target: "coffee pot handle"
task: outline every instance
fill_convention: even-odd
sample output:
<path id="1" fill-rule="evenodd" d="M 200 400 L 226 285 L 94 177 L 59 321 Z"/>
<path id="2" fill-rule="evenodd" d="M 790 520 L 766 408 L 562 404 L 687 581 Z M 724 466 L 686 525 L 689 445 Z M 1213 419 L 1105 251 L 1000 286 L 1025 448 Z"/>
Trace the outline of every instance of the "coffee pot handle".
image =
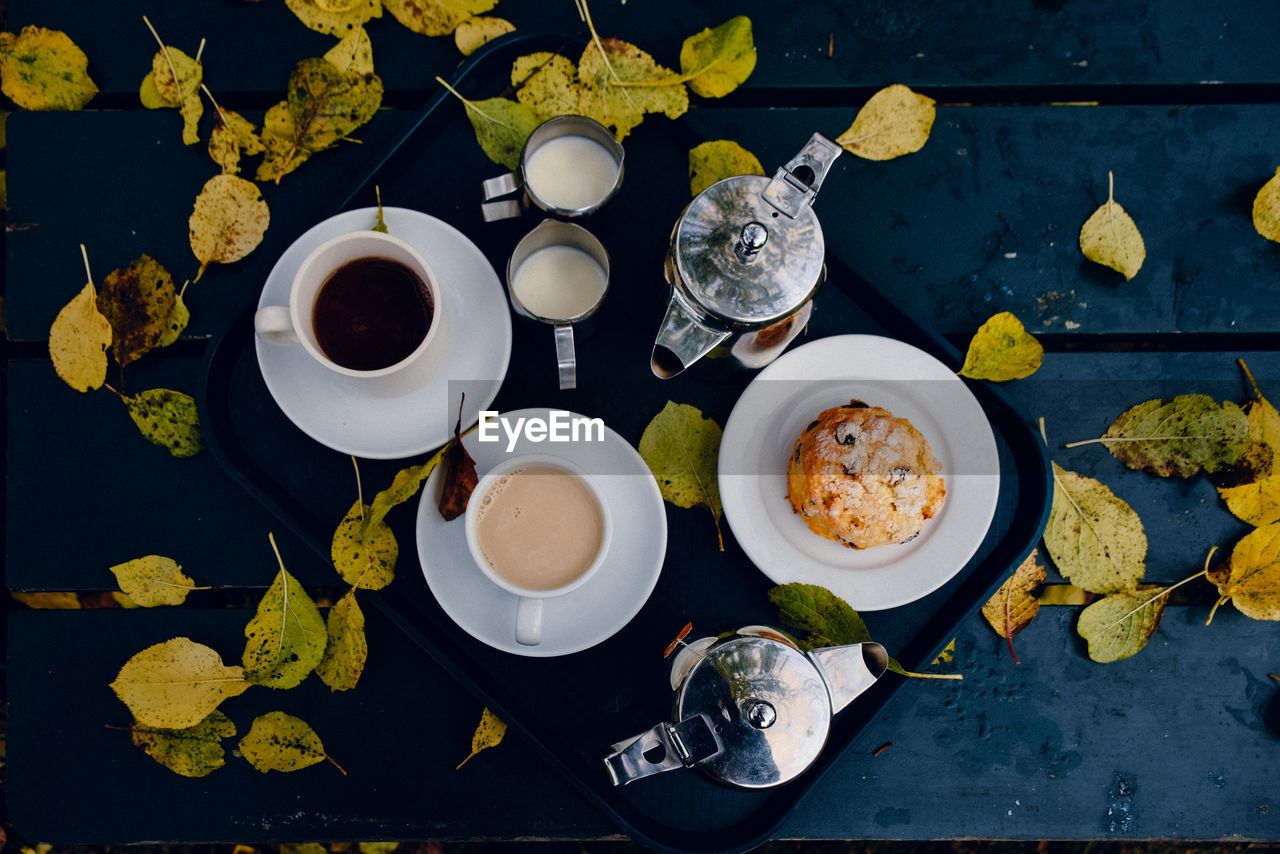
<path id="1" fill-rule="evenodd" d="M 675 724 L 664 722 L 634 737 L 612 745 L 610 754 L 603 760 L 612 783 L 616 786 L 625 785 L 635 780 L 678 768 L 691 766 L 718 754 L 723 747 L 708 718 L 700 713 Z"/>

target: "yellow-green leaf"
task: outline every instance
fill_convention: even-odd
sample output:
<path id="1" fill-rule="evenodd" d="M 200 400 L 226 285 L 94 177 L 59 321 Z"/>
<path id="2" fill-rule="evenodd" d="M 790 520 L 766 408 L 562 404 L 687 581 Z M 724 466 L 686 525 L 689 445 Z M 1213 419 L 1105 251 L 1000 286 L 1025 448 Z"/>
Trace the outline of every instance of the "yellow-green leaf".
<path id="1" fill-rule="evenodd" d="M 172 107 L 160 94 L 157 88 L 153 72 L 148 72 L 139 87 L 139 95 L 140 101 L 145 108 L 154 110 Z"/>
<path id="2" fill-rule="evenodd" d="M 343 37 L 334 47 L 324 54 L 324 58 L 340 70 L 362 74 L 372 74 L 374 70 L 372 47 L 371 41 L 363 26 L 357 26 Z"/>
<path id="3" fill-rule="evenodd" d="M 369 531 L 378 525 L 392 508 L 408 500 L 414 496 L 423 482 L 428 478 L 442 459 L 449 446 L 447 443 L 424 463 L 408 467 L 397 472 L 390 486 L 376 494 L 360 530 L 360 536 L 367 540 Z"/>
<path id="4" fill-rule="evenodd" d="M 269 209 L 255 184 L 234 175 L 215 175 L 207 181 L 196 199 L 189 221 L 189 240 L 193 253 L 201 265 L 195 278 L 197 282 L 210 263 L 230 263 L 242 259 L 255 249 L 261 241 L 270 221 Z"/>
<path id="5" fill-rule="evenodd" d="M 613 38 L 588 42 L 577 67 L 580 89 L 578 111 L 612 129 L 619 142 L 650 113 L 662 113 L 674 120 L 688 110 L 688 93 L 686 87 L 672 71 L 656 63 L 650 55 L 629 43 Z M 619 82 L 635 84 L 641 85 L 619 85 Z"/>
<path id="6" fill-rule="evenodd" d="M 260 138 L 264 148 L 264 156 L 256 171 L 255 178 L 259 181 L 274 181 L 278 183 L 283 176 L 295 170 L 311 156 L 311 151 L 296 144 L 297 131 L 287 102 L 282 101 L 269 108 L 265 114 Z"/>
<path id="7" fill-rule="evenodd" d="M 988 319 L 979 329 L 970 342 L 963 367 L 959 372 L 960 376 L 995 381 L 1005 381 L 1028 377 L 1041 366 L 1044 351 L 1042 345 L 1026 331 L 1020 320 L 1010 312 L 1001 312 Z"/>
<path id="8" fill-rule="evenodd" d="M 515 30 L 515 26 L 503 18 L 497 17 L 476 16 L 464 21 L 458 25 L 454 31 L 455 44 L 464 56 L 468 56 L 488 42 L 502 35 Z"/>
<path id="9" fill-rule="evenodd" d="M 138 722 L 146 726 L 177 729 L 194 726 L 209 715 L 224 699 L 242 694 L 249 686 L 242 668 L 224 665 L 217 652 L 186 637 L 179 637 L 149 647 L 131 657 L 121 669 L 110 687 L 128 707 Z"/>
<path id="10" fill-rule="evenodd" d="M 1253 530 L 1237 543 L 1226 565 L 1208 573 L 1208 577 L 1218 588 L 1222 599 L 1231 599 L 1238 610 L 1251 618 L 1261 620 L 1280 620 L 1280 522 L 1273 522 Z"/>
<path id="11" fill-rule="evenodd" d="M 485 154 L 494 162 L 514 170 L 518 165 L 522 149 L 529 135 L 541 122 L 540 117 L 524 103 L 503 98 L 491 98 L 480 101 L 464 101 L 467 116 L 473 128 L 477 140 Z"/>
<path id="12" fill-rule="evenodd" d="M 240 752 L 253 767 L 264 774 L 269 771 L 290 772 L 314 765 L 328 759 L 321 740 L 311 727 L 299 718 L 277 711 L 273 711 L 255 718 L 249 731 L 239 742 Z"/>
<path id="13" fill-rule="evenodd" d="M 982 608 L 982 614 L 992 628 L 1002 637 L 1009 637 L 1017 634 L 1027 627 L 1037 614 L 1041 603 L 1036 595 L 1038 589 L 1046 580 L 1046 571 L 1036 562 L 1037 552 L 1033 551 Z"/>
<path id="14" fill-rule="evenodd" d="M 316 606 L 296 579 L 286 570 L 281 561 L 277 576 L 260 602 L 256 613 L 245 629 L 246 644 L 242 660 L 247 678 L 254 683 L 280 689 L 295 688 L 316 666 L 323 656 L 327 641 L 327 630 Z"/>
<path id="15" fill-rule="evenodd" d="M 789 583 L 773 587 L 768 593 L 768 598 L 778 608 L 781 621 L 809 633 L 806 648 L 833 646 L 869 642 L 872 638 L 861 616 L 842 599 L 827 589 L 820 586 L 798 583 Z"/>
<path id="16" fill-rule="evenodd" d="M 108 320 L 113 330 L 112 353 L 117 363 L 124 368 L 159 344 L 174 309 L 176 294 L 173 278 L 164 266 L 145 253 L 126 266 L 107 274 L 97 298 L 98 309 Z"/>
<path id="17" fill-rule="evenodd" d="M 714 420 L 704 417 L 701 411 L 691 405 L 669 402 L 647 425 L 639 443 L 639 451 L 656 479 L 664 499 L 682 508 L 689 508 L 698 505 L 706 506 L 713 515 L 721 551 L 724 547 L 719 527 L 722 508 L 718 484 L 717 468 L 722 429 Z"/>
<path id="18" fill-rule="evenodd" d="M 174 46 L 166 46 L 154 54 L 151 71 L 140 88 L 140 97 L 147 108 L 174 107 L 179 109 L 184 121 L 183 136 L 184 144 L 190 145 L 198 141 L 198 122 L 203 113 L 203 103 L 200 97 L 200 88 L 203 78 L 202 64 Z"/>
<path id="19" fill-rule="evenodd" d="M 159 339 L 156 343 L 156 347 L 166 347 L 178 340 L 182 333 L 189 324 L 190 312 L 184 301 L 183 294 L 186 288 L 184 283 L 184 288 L 175 295 L 173 305 L 166 323 Z"/>
<path id="20" fill-rule="evenodd" d="M 225 765 L 225 751 L 221 741 L 236 734 L 236 726 L 222 711 L 214 710 L 203 720 L 191 727 L 180 729 L 150 727 L 135 722 L 130 728 L 133 744 L 141 748 L 153 759 L 181 776 L 190 777 L 202 777 Z"/>
<path id="21" fill-rule="evenodd" d="M 147 555 L 110 568 L 121 590 L 137 605 L 147 607 L 182 604 L 191 590 L 210 588 L 194 586 L 193 580 L 182 571 L 180 565 L 171 558 L 157 555 Z"/>
<path id="22" fill-rule="evenodd" d="M 1276 457 L 1280 452 L 1280 412 L 1261 394 L 1246 365 L 1240 360 L 1241 365 L 1253 386 L 1256 397 L 1245 406 L 1248 425 L 1248 434 L 1253 443 L 1238 466 L 1229 471 L 1218 485 L 1218 491 L 1232 513 L 1243 521 L 1255 526 L 1266 525 L 1280 520 L 1280 471 L 1276 464 Z"/>
<path id="23" fill-rule="evenodd" d="M 918 151 L 928 140 L 936 114 L 935 101 L 914 91 L 902 84 L 894 84 L 875 93 L 861 109 L 850 128 L 836 140 L 846 151 L 869 160 L 887 160 Z"/>
<path id="24" fill-rule="evenodd" d="M 462 21 L 488 11 L 496 5 L 497 0 L 383 0 L 386 9 L 402 24 L 410 30 L 430 36 L 449 35 Z"/>
<path id="25" fill-rule="evenodd" d="M 258 135 L 254 124 L 235 112 L 224 108 L 218 111 L 218 123 L 211 133 L 209 143 L 209 152 L 212 159 L 221 167 L 224 174 L 235 175 L 239 173 L 241 156 L 262 153 L 265 147 Z"/>
<path id="26" fill-rule="evenodd" d="M 394 571 L 398 558 L 398 544 L 391 529 L 381 520 L 371 521 L 372 508 L 357 501 L 348 512 L 336 529 L 331 544 L 331 557 L 336 570 L 348 584 L 361 589 L 377 590 L 386 587 L 394 578 Z"/>
<path id="27" fill-rule="evenodd" d="M 133 397 L 121 396 L 131 418 L 142 434 L 148 441 L 167 449 L 172 456 L 182 458 L 194 456 L 205 448 L 195 401 L 190 395 L 167 389 L 157 388 L 143 391 Z"/>
<path id="28" fill-rule="evenodd" d="M 576 114 L 579 109 L 580 87 L 577 81 L 577 69 L 573 62 L 564 56 L 547 52 L 539 52 L 517 58 L 513 64 L 510 77 L 512 86 L 516 88 L 516 99 L 531 108 L 541 121 L 560 115 Z"/>
<path id="29" fill-rule="evenodd" d="M 313 30 L 338 37 L 343 37 L 355 28 L 362 25 L 371 19 L 382 16 L 382 3 L 378 0 L 285 0 L 286 5 L 304 25 Z"/>
<path id="30" fill-rule="evenodd" d="M 1080 231 L 1079 242 L 1081 250 L 1088 259 L 1122 273 L 1126 280 L 1132 279 L 1140 269 L 1146 257 L 1144 241 L 1134 221 L 1124 208 L 1114 201 L 1114 175 L 1109 172 L 1109 199 L 1087 219 Z"/>
<path id="31" fill-rule="evenodd" d="M 76 594 L 71 592 L 23 592 L 15 591 L 10 594 L 14 599 L 30 608 L 40 610 L 58 610 L 81 609 L 82 606 Z"/>
<path id="32" fill-rule="evenodd" d="M 1251 448 L 1247 416 L 1234 402 L 1226 401 L 1220 404 L 1206 394 L 1188 394 L 1146 401 L 1129 408 L 1112 424 L 1100 439 L 1074 443 L 1069 447 L 1100 442 L 1121 462 L 1130 468 L 1147 471 L 1162 477 L 1189 477 L 1202 471 L 1211 473 L 1234 466 Z"/>
<path id="33" fill-rule="evenodd" d="M 108 362 L 106 352 L 112 341 L 112 329 L 109 320 L 98 311 L 95 287 L 89 281 L 69 303 L 60 310 L 50 329 L 49 347 L 52 364 L 59 377 L 74 389 L 81 392 L 99 388 L 105 383 Z"/>
<path id="34" fill-rule="evenodd" d="M 1255 197 L 1252 208 L 1252 221 L 1258 233 L 1269 240 L 1280 242 L 1280 167 L 1275 174 L 1262 186 Z"/>
<path id="35" fill-rule="evenodd" d="M 706 29 L 684 40 L 680 56 L 682 75 L 687 79 L 689 89 L 701 97 L 716 98 L 729 94 L 748 78 L 756 65 L 756 52 L 753 41 L 751 20 L 745 16 L 736 16 L 712 29 Z"/>
<path id="36" fill-rule="evenodd" d="M 364 668 L 368 650 L 364 627 L 365 623 L 364 616 L 352 588 L 329 611 L 327 619 L 328 642 L 323 657 L 316 668 L 317 675 L 333 691 L 351 690 L 356 686 Z"/>
<path id="37" fill-rule="evenodd" d="M 1144 574 L 1147 540 L 1141 520 L 1133 509 L 1103 484 L 1053 463 L 1054 492 L 1050 516 L 1044 534 L 1044 543 L 1059 572 L 1076 586 L 1095 593 L 1133 591 Z"/>
<path id="38" fill-rule="evenodd" d="M 689 174 L 692 195 L 696 196 L 708 187 L 725 178 L 741 175 L 766 175 L 763 167 L 755 155 L 733 140 L 713 140 L 702 143 L 689 151 Z"/>
<path id="39" fill-rule="evenodd" d="M 459 769 L 480 752 L 486 749 L 499 745 L 504 738 L 508 724 L 497 718 L 487 707 L 482 710 L 482 717 L 473 735 L 471 746 L 471 753 L 456 767 Z"/>
<path id="40" fill-rule="evenodd" d="M 1166 605 L 1168 589 L 1156 587 L 1109 595 L 1090 605 L 1081 612 L 1077 627 L 1078 634 L 1088 642 L 1088 655 L 1094 662 L 1107 663 L 1133 656 L 1144 647 L 1159 626 Z"/>
<path id="41" fill-rule="evenodd" d="M 87 73 L 88 59 L 82 51 L 64 32 L 26 25 L 19 34 L 0 32 L 0 90 L 21 107 L 31 110 L 76 110 L 85 106 L 99 90 Z"/>

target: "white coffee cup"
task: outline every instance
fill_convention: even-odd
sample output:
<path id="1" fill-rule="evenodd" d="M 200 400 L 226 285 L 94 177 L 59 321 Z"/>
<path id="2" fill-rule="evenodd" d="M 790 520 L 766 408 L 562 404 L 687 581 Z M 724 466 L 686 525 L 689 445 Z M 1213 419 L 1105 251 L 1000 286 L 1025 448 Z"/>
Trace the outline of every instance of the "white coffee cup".
<path id="1" fill-rule="evenodd" d="M 318 246 L 303 260 L 293 278 L 288 305 L 264 306 L 255 313 L 254 322 L 256 335 L 268 343 L 285 346 L 300 346 L 316 361 L 336 374 L 361 380 L 369 380 L 394 376 L 401 377 L 425 362 L 434 342 L 438 340 L 443 308 L 438 282 L 429 265 L 419 252 L 406 242 L 388 234 L 368 230 L 339 235 Z M 388 259 L 403 264 L 417 275 L 426 286 L 432 306 L 432 316 L 422 340 L 406 357 L 391 365 L 373 370 L 353 369 L 336 363 L 324 353 L 318 342 L 313 322 L 313 309 L 321 289 L 332 273 L 349 262 L 366 258 Z"/>
<path id="2" fill-rule="evenodd" d="M 516 457 L 498 464 L 480 479 L 468 503 L 465 519 L 465 530 L 468 547 L 477 566 L 494 584 L 519 598 L 515 618 L 515 639 L 521 645 L 534 646 L 541 642 L 543 630 L 543 600 L 566 595 L 585 585 L 599 570 L 604 562 L 611 543 L 612 527 L 608 505 L 598 484 L 577 465 L 561 457 L 531 454 Z M 480 548 L 477 533 L 477 524 L 481 509 L 490 493 L 504 476 L 534 467 L 551 467 L 575 476 L 587 488 L 600 510 L 602 527 L 600 545 L 594 558 L 584 571 L 568 583 L 552 589 L 535 589 L 521 586 L 500 575 Z"/>

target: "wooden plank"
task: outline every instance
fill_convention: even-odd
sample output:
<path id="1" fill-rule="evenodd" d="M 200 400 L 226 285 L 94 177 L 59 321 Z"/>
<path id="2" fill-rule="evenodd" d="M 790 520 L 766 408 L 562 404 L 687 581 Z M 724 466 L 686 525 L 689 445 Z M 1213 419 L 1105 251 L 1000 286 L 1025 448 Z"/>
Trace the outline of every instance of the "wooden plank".
<path id="1" fill-rule="evenodd" d="M 682 38 L 741 13 L 754 23 L 759 62 L 748 86 L 756 90 L 819 89 L 838 87 L 878 88 L 892 81 L 927 87 L 1113 87 L 1117 84 L 1193 85 L 1203 83 L 1251 84 L 1280 82 L 1280 61 L 1270 37 L 1280 28 L 1280 11 L 1274 4 L 1240 0 L 1207 4 L 1189 0 L 1173 0 L 1154 6 L 1142 0 L 1041 0 L 1031 3 L 1002 0 L 962 14 L 929 0 L 881 1 L 853 4 L 812 3 L 801 10 L 766 0 L 711 0 L 698 4 L 670 3 L 658 13 L 648 4 L 593 3 L 592 15 L 601 34 L 629 40 L 675 68 Z M 14 0 L 8 9 L 11 29 L 32 23 L 65 30 L 87 52 L 95 78 L 106 94 L 134 97 L 156 47 L 140 20 L 147 13 L 165 40 L 192 54 L 205 36 L 206 81 L 217 92 L 281 92 L 290 69 L 301 58 L 322 54 L 332 40 L 301 25 L 280 2 L 187 4 L 167 10 L 138 0 L 111 4 L 85 4 L 67 0 Z M 369 23 L 379 73 L 391 91 L 431 89 L 434 75 L 446 73 L 461 58 L 449 38 L 432 39 L 407 31 L 388 14 Z M 567 3 L 507 3 L 494 10 L 524 30 L 541 29 L 577 35 L 569 52 L 575 59 L 585 43 L 585 32 Z"/>
<path id="2" fill-rule="evenodd" d="M 1076 608 L 1047 608 L 1016 641 L 1023 666 L 1010 662 L 1002 640 L 976 619 L 958 634 L 953 670 L 966 676 L 962 682 L 916 680 L 799 809 L 779 835 L 793 838 L 1280 839 L 1272 770 L 1280 686 L 1267 676 L 1280 653 L 1280 638 L 1271 625 L 1252 621 L 1226 608 L 1206 630 L 1206 608 L 1171 608 L 1149 648 L 1123 662 L 1103 666 L 1087 661 L 1073 635 Z M 142 647 L 183 633 L 236 660 L 246 612 L 161 609 L 148 612 L 15 612 L 10 622 L 7 800 L 13 824 L 26 836 L 58 843 L 113 844 L 148 841 L 275 841 L 539 836 L 597 839 L 613 828 L 514 738 L 455 772 L 452 768 L 466 752 L 479 707 L 369 608 L 370 665 L 355 692 L 332 694 L 313 677 L 293 692 L 254 689 L 223 704 L 243 735 L 254 715 L 277 708 L 309 720 L 349 776 L 325 764 L 288 776 L 260 775 L 237 757 L 203 780 L 178 779 L 130 746 L 126 735 L 103 726 L 128 724 L 128 713 L 106 687 L 123 661 Z"/>
<path id="3" fill-rule="evenodd" d="M 917 154 L 882 164 L 842 157 L 817 202 L 829 249 L 941 331 L 966 337 L 996 310 L 1013 310 L 1035 331 L 1079 334 L 1176 332 L 1271 333 L 1280 330 L 1280 307 L 1269 284 L 1280 275 L 1280 251 L 1255 233 L 1249 218 L 1252 196 L 1274 171 L 1280 144 L 1280 106 L 943 109 L 929 143 Z M 13 114 L 9 120 L 10 224 L 8 239 L 8 333 L 15 340 L 43 340 L 53 316 L 84 280 L 76 243 L 87 242 L 99 276 L 146 250 L 182 276 L 196 269 L 187 244 L 186 219 L 196 192 L 214 170 L 201 146 L 181 147 L 174 114 Z M 628 178 L 602 220 L 627 226 L 627 242 L 648 253 L 636 266 L 618 266 L 619 282 L 633 276 L 645 311 L 660 311 L 659 254 L 687 196 L 684 151 L 703 139 L 726 137 L 743 142 L 770 168 L 790 158 L 814 129 L 837 135 L 848 125 L 850 109 L 791 110 L 699 109 L 675 124 L 654 118 L 629 137 Z M 213 271 L 191 291 L 192 335 L 205 336 L 220 328 L 257 289 L 277 256 L 302 230 L 322 218 L 404 120 L 402 112 L 385 111 L 359 133 L 365 143 L 321 153 L 278 186 L 263 187 L 274 218 L 262 247 L 241 263 Z M 500 171 L 483 156 L 454 105 L 446 105 L 441 131 L 414 141 L 412 162 L 388 174 L 384 199 L 441 216 L 481 243 L 500 267 L 519 227 L 485 225 L 479 219 L 476 181 Z M 1084 260 L 1077 248 L 1078 227 L 1106 197 L 1107 170 L 1116 171 L 1117 199 L 1132 213 L 1146 239 L 1148 260 L 1133 282 Z"/>

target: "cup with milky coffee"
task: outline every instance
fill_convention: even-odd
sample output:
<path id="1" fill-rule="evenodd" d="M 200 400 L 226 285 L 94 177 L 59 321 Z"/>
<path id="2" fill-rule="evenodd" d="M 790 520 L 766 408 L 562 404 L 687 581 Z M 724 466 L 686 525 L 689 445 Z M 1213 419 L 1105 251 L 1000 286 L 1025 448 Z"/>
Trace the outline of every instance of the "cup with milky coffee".
<path id="1" fill-rule="evenodd" d="M 254 317 L 256 335 L 270 343 L 285 346 L 300 346 L 317 362 L 337 374 L 363 382 L 406 377 L 427 363 L 441 323 L 442 310 L 439 285 L 428 263 L 410 244 L 390 235 L 370 230 L 337 236 L 320 245 L 302 261 L 293 279 L 288 305 L 263 306 Z"/>
<path id="2" fill-rule="evenodd" d="M 600 569 L 610 546 L 612 528 L 609 509 L 599 488 L 582 469 L 566 459 L 548 455 L 526 455 L 500 463 L 481 478 L 468 503 L 465 519 L 467 544 L 478 568 L 496 585 L 519 598 L 514 619 L 514 636 L 519 644 L 533 646 L 541 642 L 543 630 L 543 600 L 563 596 L 580 588 Z"/>

